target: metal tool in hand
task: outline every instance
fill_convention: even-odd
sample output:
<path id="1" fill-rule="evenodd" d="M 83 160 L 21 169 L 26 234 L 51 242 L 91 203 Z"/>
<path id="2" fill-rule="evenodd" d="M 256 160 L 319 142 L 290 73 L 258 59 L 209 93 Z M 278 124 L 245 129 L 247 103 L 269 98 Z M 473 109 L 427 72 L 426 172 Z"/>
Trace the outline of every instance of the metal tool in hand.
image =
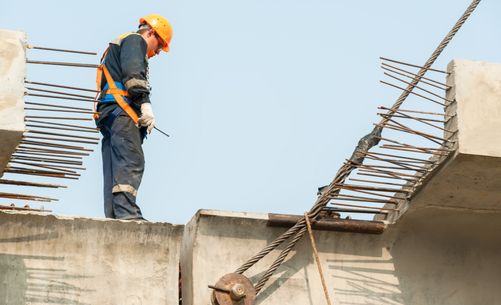
<path id="1" fill-rule="evenodd" d="M 153 128 L 163 134 L 168 137 L 170 137 L 170 136 L 156 127 L 154 126 Z M 140 123 L 136 124 L 136 126 L 138 129 L 142 127 Z"/>

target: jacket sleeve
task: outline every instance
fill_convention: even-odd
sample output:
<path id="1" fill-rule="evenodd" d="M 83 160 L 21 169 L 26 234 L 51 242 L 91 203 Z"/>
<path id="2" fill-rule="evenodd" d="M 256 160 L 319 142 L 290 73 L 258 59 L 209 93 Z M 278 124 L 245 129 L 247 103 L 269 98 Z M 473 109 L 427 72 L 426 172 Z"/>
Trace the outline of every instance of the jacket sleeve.
<path id="1" fill-rule="evenodd" d="M 139 35 L 130 35 L 123 40 L 121 44 L 120 61 L 122 69 L 122 82 L 131 97 L 137 102 L 141 104 L 150 102 L 149 96 L 150 92 L 147 85 L 147 75 L 148 64 L 146 58 L 147 48 L 147 44 L 143 37 Z"/>

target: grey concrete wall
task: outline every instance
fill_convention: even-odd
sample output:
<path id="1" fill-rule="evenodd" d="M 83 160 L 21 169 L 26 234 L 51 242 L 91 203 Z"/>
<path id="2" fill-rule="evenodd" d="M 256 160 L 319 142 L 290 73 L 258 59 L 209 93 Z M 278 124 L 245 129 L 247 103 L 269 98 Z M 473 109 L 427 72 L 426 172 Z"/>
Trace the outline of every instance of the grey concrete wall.
<path id="1" fill-rule="evenodd" d="M 501 297 L 499 287 L 501 244 L 498 233 L 501 228 L 501 215 L 499 211 L 492 212 L 430 207 L 421 207 L 406 215 L 381 235 L 374 235 L 320 231 L 315 231 L 314 236 L 332 304 L 406 304 L 467 305 L 476 304 L 490 305 L 498 304 Z M 200 210 L 186 227 L 182 249 L 183 287 L 183 305 L 210 305 L 210 290 L 207 285 L 216 283 L 221 276 L 232 272 L 286 230 L 266 226 L 267 215 Z M 326 304 L 309 237 L 305 235 L 257 297 L 255 304 L 263 305 L 290 304 L 321 305 Z M 244 274 L 255 284 L 284 247 L 280 246 Z"/>
<path id="2" fill-rule="evenodd" d="M 24 83 L 26 76 L 26 32 L 5 30 L 0 30 L 0 118 L 1 116 L 0 125 L 0 178 L 3 174 L 3 171 L 16 147 L 21 139 L 25 128 L 24 121 L 24 104 L 23 97 L 25 92 Z"/>
<path id="3" fill-rule="evenodd" d="M 184 226 L 165 223 L 154 223 L 113 220 L 56 215 L 45 215 L 23 212 L 0 212 L 0 305 L 35 304 L 95 304 L 112 305 L 178 304 L 178 270 L 180 246 Z"/>
<path id="4" fill-rule="evenodd" d="M 467 60 L 453 60 L 449 65 L 449 71 L 453 72 L 455 97 L 457 104 L 458 127 L 459 131 L 459 153 L 466 154 L 501 157 L 501 142 L 497 140 L 501 138 L 501 105 L 500 101 L 501 93 L 501 64 L 483 62 Z"/>

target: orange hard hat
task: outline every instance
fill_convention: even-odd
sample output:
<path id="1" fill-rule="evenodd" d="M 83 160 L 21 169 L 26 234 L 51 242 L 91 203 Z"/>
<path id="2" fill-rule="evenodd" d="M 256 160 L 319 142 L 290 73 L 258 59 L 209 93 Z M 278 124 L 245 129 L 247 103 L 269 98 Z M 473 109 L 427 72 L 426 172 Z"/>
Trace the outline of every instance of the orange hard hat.
<path id="1" fill-rule="evenodd" d="M 142 18 L 140 18 L 140 24 L 145 22 L 153 29 L 154 29 L 157 34 L 164 43 L 163 51 L 169 52 L 170 48 L 169 45 L 172 38 L 173 31 L 170 23 L 163 17 L 159 15 L 152 14 Z"/>

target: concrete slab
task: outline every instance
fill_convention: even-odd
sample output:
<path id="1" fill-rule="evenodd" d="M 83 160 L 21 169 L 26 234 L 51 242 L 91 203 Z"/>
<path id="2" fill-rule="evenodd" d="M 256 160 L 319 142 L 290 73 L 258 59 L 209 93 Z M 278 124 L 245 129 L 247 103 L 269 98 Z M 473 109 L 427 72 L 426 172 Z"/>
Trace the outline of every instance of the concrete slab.
<path id="1" fill-rule="evenodd" d="M 313 232 L 332 304 L 434 304 L 438 305 L 481 304 L 498 304 L 501 294 L 497 288 L 501 265 L 498 259 L 501 254 L 501 245 L 497 233 L 501 228 L 501 215 L 499 211 L 487 213 L 462 209 L 451 212 L 450 208 L 438 208 L 422 207 L 407 215 L 405 221 L 398 222 L 380 235 L 319 231 Z M 183 305 L 210 305 L 210 290 L 206 287 L 216 283 L 220 277 L 235 270 L 286 229 L 266 227 L 267 215 L 257 215 L 200 210 L 186 227 L 182 249 L 183 289 Z M 255 305 L 282 304 L 303 304 L 318 305 L 327 304 L 324 295 L 309 238 L 306 234 L 256 298 Z M 244 273 L 255 285 L 282 250 L 283 245 Z"/>
<path id="2" fill-rule="evenodd" d="M 0 212 L 0 304 L 104 304 L 129 305 L 152 304 L 178 304 L 179 256 L 182 233 L 185 226 L 166 223 L 155 223 L 113 220 L 21 212 Z"/>
<path id="3" fill-rule="evenodd" d="M 3 172 L 13 152 L 18 145 L 25 129 L 24 120 L 25 114 L 23 97 L 25 92 L 24 83 L 26 76 L 26 32 L 5 30 L 0 30 L 0 116 L 3 120 L 0 120 L 0 152 L 0 177 L 3 177 Z"/>

